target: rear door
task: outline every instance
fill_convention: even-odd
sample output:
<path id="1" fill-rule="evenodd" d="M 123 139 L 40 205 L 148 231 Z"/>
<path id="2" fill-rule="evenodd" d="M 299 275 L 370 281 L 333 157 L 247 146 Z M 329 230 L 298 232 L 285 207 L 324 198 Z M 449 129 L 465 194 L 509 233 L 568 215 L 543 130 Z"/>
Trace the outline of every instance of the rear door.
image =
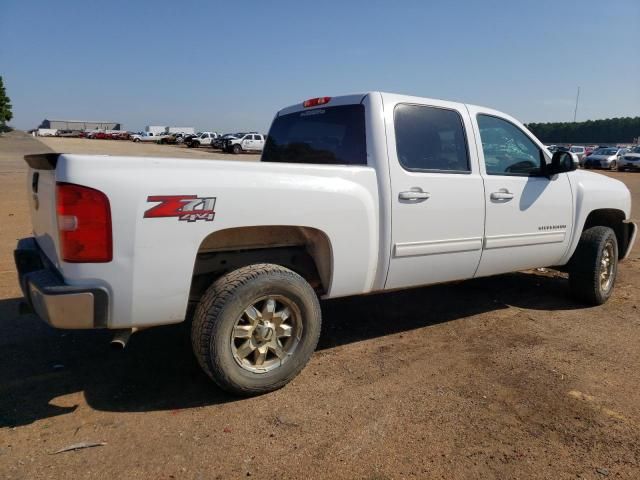
<path id="1" fill-rule="evenodd" d="M 261 151 L 264 147 L 264 139 L 262 135 L 254 135 L 254 147 L 253 149 L 257 151 Z"/>
<path id="2" fill-rule="evenodd" d="M 253 150 L 253 135 L 245 135 L 245 136 L 241 142 L 242 149 L 245 150 L 249 150 L 247 151 Z"/>
<path id="3" fill-rule="evenodd" d="M 484 223 L 484 192 L 476 151 L 469 142 L 471 126 L 467 110 L 464 105 L 454 103 L 384 94 L 384 107 L 391 180 L 392 248 L 390 264 L 385 288 L 389 289 L 469 278 L 473 276 L 480 261 Z"/>
<path id="4" fill-rule="evenodd" d="M 549 161 L 542 144 L 514 119 L 495 111 L 469 106 L 472 121 L 476 135 L 481 162 L 481 170 L 485 185 L 486 218 L 484 248 L 477 276 L 485 276 L 531 268 L 555 265 L 563 256 L 568 246 L 573 212 L 573 202 L 570 184 L 566 172 L 549 178 L 542 174 L 542 164 Z"/>

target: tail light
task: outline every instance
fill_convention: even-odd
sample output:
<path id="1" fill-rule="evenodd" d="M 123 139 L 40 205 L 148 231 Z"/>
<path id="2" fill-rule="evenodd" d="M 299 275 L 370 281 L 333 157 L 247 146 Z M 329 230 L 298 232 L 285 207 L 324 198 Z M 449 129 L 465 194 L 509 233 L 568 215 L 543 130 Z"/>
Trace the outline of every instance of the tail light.
<path id="1" fill-rule="evenodd" d="M 107 196 L 98 190 L 78 185 L 66 183 L 58 183 L 56 190 L 58 227 L 62 258 L 65 262 L 80 263 L 103 263 L 112 261 L 112 235 L 110 205 Z"/>
<path id="2" fill-rule="evenodd" d="M 317 97 L 319 98 L 315 98 L 307 100 L 303 102 L 303 107 L 306 108 L 312 107 L 320 105 L 323 105 L 327 103 L 331 100 L 331 97 Z"/>

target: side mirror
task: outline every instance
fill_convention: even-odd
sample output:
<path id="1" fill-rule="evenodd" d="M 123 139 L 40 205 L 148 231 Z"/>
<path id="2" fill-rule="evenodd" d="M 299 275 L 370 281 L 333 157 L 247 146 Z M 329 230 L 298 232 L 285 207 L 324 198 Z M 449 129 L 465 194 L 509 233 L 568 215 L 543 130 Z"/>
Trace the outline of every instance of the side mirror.
<path id="1" fill-rule="evenodd" d="M 573 156 L 570 152 L 560 151 L 556 151 L 552 157 L 551 163 L 546 165 L 545 173 L 549 177 L 556 174 L 568 172 L 576 170 L 578 165 L 574 160 Z"/>

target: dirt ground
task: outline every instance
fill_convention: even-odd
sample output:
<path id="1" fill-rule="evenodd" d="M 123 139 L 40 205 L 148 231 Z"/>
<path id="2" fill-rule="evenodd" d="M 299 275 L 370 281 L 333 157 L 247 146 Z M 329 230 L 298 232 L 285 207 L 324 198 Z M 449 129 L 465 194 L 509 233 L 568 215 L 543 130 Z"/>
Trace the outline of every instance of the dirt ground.
<path id="1" fill-rule="evenodd" d="M 81 139 L 46 139 L 42 142 L 16 132 L 0 138 L 0 420 L 0 479 L 79 478 L 227 479 L 232 478 L 296 479 L 301 478 L 364 479 L 440 478 L 445 479 L 557 479 L 640 478 L 640 244 L 621 267 L 614 297 L 604 306 L 587 309 L 568 298 L 566 280 L 556 274 L 527 272 L 386 294 L 324 302 L 324 327 L 319 348 L 306 369 L 288 386 L 272 394 L 250 399 L 237 399 L 218 390 L 200 370 L 190 351 L 188 332 L 180 325 L 137 332 L 124 352 L 109 351 L 109 332 L 70 332 L 53 330 L 32 315 L 18 315 L 20 295 L 12 259 L 15 240 L 30 233 L 22 155 L 51 148 L 57 151 L 183 156 L 223 157 L 206 149 L 193 151 L 176 147 Z M 628 184 L 636 206 L 640 204 L 640 173 L 605 173 Z M 106 442 L 104 446 L 57 454 L 51 453 L 78 442 Z"/>

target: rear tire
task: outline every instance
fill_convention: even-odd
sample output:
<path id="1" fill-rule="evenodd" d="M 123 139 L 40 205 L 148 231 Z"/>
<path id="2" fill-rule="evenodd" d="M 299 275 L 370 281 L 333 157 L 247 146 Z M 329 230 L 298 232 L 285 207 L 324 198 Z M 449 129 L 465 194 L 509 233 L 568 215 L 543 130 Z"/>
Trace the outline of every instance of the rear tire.
<path id="1" fill-rule="evenodd" d="M 572 295 L 577 299 L 591 305 L 600 305 L 606 302 L 612 294 L 617 274 L 618 252 L 617 240 L 614 232 L 610 227 L 596 226 L 588 229 L 583 232 L 577 247 L 569 263 L 569 282 Z"/>
<path id="2" fill-rule="evenodd" d="M 274 264 L 255 264 L 238 269 L 225 275 L 214 282 L 201 299 L 195 312 L 192 327 L 192 344 L 195 355 L 201 367 L 216 384 L 225 390 L 240 395 L 254 395 L 269 392 L 282 387 L 294 378 L 306 364 L 314 352 L 320 335 L 321 321 L 320 305 L 316 294 L 308 282 L 291 270 Z"/>

